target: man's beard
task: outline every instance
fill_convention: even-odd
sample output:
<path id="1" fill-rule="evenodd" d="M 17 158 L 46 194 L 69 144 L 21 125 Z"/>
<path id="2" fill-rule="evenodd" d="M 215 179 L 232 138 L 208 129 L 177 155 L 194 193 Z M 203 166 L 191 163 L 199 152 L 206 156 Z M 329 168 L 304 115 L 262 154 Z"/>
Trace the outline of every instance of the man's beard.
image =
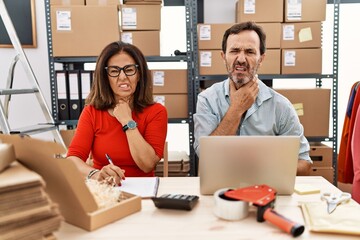
<path id="1" fill-rule="evenodd" d="M 259 67 L 260 63 L 259 60 L 253 69 L 250 69 L 250 71 L 249 75 L 243 74 L 237 74 L 233 73 L 235 68 L 235 65 L 237 64 L 233 64 L 232 68 L 228 67 L 228 64 L 227 67 L 228 75 L 230 79 L 234 82 L 237 88 L 237 89 L 244 85 L 250 81 L 254 79 L 257 74 L 257 71 Z M 238 64 L 238 65 L 246 67 L 246 69 L 249 69 L 249 66 L 246 64 Z"/>

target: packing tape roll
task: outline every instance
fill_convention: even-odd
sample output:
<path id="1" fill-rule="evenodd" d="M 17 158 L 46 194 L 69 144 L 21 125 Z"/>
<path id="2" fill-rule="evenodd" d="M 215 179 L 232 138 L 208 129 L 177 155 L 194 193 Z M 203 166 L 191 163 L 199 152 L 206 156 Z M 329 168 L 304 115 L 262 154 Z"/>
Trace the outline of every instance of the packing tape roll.
<path id="1" fill-rule="evenodd" d="M 220 189 L 214 193 L 215 206 L 214 213 L 217 217 L 227 220 L 240 220 L 246 217 L 247 217 L 249 208 L 249 203 L 244 201 L 231 199 L 227 198 L 224 194 L 226 192 L 231 189 Z"/>

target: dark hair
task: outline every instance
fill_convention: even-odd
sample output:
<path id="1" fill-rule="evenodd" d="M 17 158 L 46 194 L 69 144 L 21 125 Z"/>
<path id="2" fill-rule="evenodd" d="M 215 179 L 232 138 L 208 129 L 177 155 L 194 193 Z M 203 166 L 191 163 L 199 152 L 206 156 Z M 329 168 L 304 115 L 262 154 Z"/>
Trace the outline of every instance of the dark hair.
<path id="1" fill-rule="evenodd" d="M 96 109 L 105 110 L 113 107 L 116 105 L 116 101 L 110 85 L 107 73 L 105 69 L 111 57 L 121 52 L 124 52 L 131 56 L 139 67 L 138 68 L 139 79 L 133 98 L 133 106 L 135 112 L 141 112 L 145 107 L 154 103 L 153 97 L 152 80 L 151 72 L 148 68 L 147 63 L 143 54 L 136 46 L 119 41 L 115 42 L 112 42 L 103 49 L 97 60 L 94 75 L 94 79 L 91 90 L 86 100 L 86 104 L 93 105 Z"/>
<path id="2" fill-rule="evenodd" d="M 230 35 L 239 33 L 246 30 L 252 30 L 256 32 L 259 37 L 260 41 L 260 54 L 262 55 L 265 53 L 266 49 L 266 35 L 261 26 L 258 25 L 254 22 L 249 21 L 247 22 L 237 23 L 225 31 L 222 42 L 222 50 L 225 54 L 226 52 L 227 44 L 227 40 L 229 36 Z"/>

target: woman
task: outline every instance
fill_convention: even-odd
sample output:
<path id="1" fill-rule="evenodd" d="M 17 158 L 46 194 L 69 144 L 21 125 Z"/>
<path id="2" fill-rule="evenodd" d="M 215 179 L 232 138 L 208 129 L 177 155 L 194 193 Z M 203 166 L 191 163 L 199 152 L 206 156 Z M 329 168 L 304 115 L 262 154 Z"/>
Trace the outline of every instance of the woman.
<path id="1" fill-rule="evenodd" d="M 75 135 L 68 149 L 67 158 L 73 160 L 83 175 L 89 179 L 105 180 L 112 176 L 116 184 L 120 184 L 121 180 L 128 176 L 154 176 L 154 168 L 163 155 L 167 131 L 167 112 L 164 106 L 153 101 L 152 78 L 144 56 L 136 46 L 122 42 L 113 42 L 104 48 L 97 60 L 92 89 L 86 100 L 86 105 L 80 116 Z M 85 163 L 91 153 L 93 160 L 93 168 Z"/>

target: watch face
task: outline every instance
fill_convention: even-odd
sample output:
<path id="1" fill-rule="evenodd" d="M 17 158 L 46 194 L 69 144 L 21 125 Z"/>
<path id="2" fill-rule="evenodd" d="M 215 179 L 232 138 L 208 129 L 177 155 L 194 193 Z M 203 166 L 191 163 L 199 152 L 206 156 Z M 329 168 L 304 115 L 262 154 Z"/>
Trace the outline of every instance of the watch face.
<path id="1" fill-rule="evenodd" d="M 133 129 L 137 127 L 137 123 L 134 121 L 129 121 L 128 124 L 127 124 L 130 129 Z"/>

